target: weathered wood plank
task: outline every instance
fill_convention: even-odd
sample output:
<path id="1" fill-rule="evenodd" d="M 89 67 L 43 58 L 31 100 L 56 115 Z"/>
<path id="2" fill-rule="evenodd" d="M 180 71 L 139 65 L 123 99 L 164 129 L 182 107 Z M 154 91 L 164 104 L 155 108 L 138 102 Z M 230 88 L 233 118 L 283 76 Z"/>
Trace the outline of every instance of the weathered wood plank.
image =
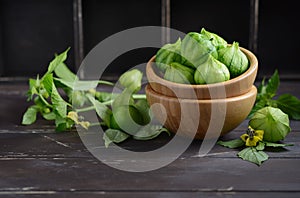
<path id="1" fill-rule="evenodd" d="M 47 134 L 19 134 L 15 133 L 13 134 L 7 133 L 9 134 L 0 134 L 0 159 L 5 158 L 44 158 L 79 157 L 92 157 L 86 150 L 79 137 L 75 133 L 55 134 L 54 133 L 52 137 Z"/>
<path id="2" fill-rule="evenodd" d="M 0 191 L 7 191 L 7 189 L 22 188 L 41 191 L 70 191 L 71 189 L 89 191 L 154 191 L 194 191 L 205 192 L 209 191 L 216 192 L 224 190 L 229 191 L 277 191 L 287 192 L 300 190 L 300 159 L 271 159 L 266 162 L 260 167 L 250 163 L 234 158 L 193 158 L 179 159 L 167 166 L 161 169 L 149 172 L 139 173 L 130 173 L 116 170 L 105 165 L 96 160 L 90 159 L 79 158 L 77 159 L 30 159 L 26 160 L 15 159 L 1 160 L 1 166 Z"/>
<path id="3" fill-rule="evenodd" d="M 0 134 L 0 160 L 3 158 L 71 158 L 92 157 L 83 144 L 76 132 L 68 132 L 70 133 L 52 134 L 47 134 L 39 133 L 41 134 L 7 133 Z M 294 144 L 294 146 L 290 146 L 283 149 L 269 149 L 267 152 L 271 158 L 300 158 L 300 133 L 291 133 L 286 138 L 284 142 Z M 166 144 L 172 138 L 167 135 L 162 135 L 154 140 L 148 141 L 139 141 L 131 139 L 120 144 L 119 145 L 125 149 L 137 151 L 137 152 L 154 150 Z M 219 157 L 221 158 L 232 157 L 236 158 L 236 155 L 239 149 L 231 149 L 216 145 L 214 147 L 206 157 Z M 183 155 L 184 158 L 195 157 L 198 153 L 202 141 L 198 140 L 194 140 L 189 148 Z M 220 139 L 224 140 L 231 140 L 239 137 L 242 133 L 234 131 Z"/>
<path id="4" fill-rule="evenodd" d="M 161 197 L 170 198 L 190 198 L 209 197 L 207 198 L 214 197 L 238 197 L 249 198 L 258 197 L 262 198 L 266 197 L 279 198 L 287 197 L 292 198 L 299 198 L 300 192 L 182 192 L 178 191 L 172 192 L 154 192 L 150 191 L 142 192 L 130 192 L 126 191 L 122 192 L 122 191 L 117 192 L 101 191 L 89 191 L 91 192 L 81 191 L 60 192 L 54 191 L 4 191 L 0 193 L 0 197 L 4 196 L 8 198 L 13 197 L 21 197 L 28 198 L 26 197 L 35 198 L 40 198 L 38 197 L 47 198 L 49 197 L 54 198 L 68 197 L 77 198 L 94 198 L 98 197 L 109 198 L 113 198 L 117 197 L 128 198 L 136 197 L 143 198 L 157 198 Z"/>
<path id="5" fill-rule="evenodd" d="M 244 161 L 236 157 L 238 150 L 230 149 L 216 145 L 206 157 L 196 157 L 202 141 L 195 140 L 184 154 L 172 163 L 162 169 L 143 173 L 130 173 L 114 169 L 100 162 L 88 152 L 82 143 L 76 131 L 56 134 L 52 124 L 41 119 L 35 124 L 30 126 L 21 126 L 20 122 L 23 114 L 29 104 L 24 95 L 26 86 L 8 86 L 0 85 L 0 92 L 0 180 L 0 196 L 9 197 L 45 197 L 49 196 L 58 197 L 94 197 L 100 195 L 106 197 L 195 197 L 203 196 L 208 197 L 223 196 L 250 197 L 258 195 L 262 197 L 299 197 L 300 189 L 300 121 L 291 121 L 292 132 L 286 138 L 284 143 L 294 143 L 294 145 L 280 152 L 267 152 L 271 158 L 259 167 L 254 164 Z M 152 141 L 141 141 L 129 140 L 119 145 L 124 148 L 137 151 L 145 151 L 157 148 L 167 143 L 171 138 L 165 134 Z M 300 97 L 299 89 L 300 83 L 290 82 L 283 82 L 280 87 L 279 93 L 290 93 Z M 241 125 L 221 139 L 227 140 L 239 137 L 247 127 L 247 119 Z"/>

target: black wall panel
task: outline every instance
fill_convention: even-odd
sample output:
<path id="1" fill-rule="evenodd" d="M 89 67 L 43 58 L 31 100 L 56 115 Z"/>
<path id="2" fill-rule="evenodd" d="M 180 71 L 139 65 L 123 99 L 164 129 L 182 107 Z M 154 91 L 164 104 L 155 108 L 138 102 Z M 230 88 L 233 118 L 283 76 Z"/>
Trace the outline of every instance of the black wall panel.
<path id="1" fill-rule="evenodd" d="M 161 1 L 159 0 L 148 1 L 132 0 L 99 1 L 95 0 L 86 0 L 83 4 L 83 16 L 84 38 L 85 42 L 84 47 L 85 54 L 87 54 L 93 47 L 106 38 L 114 34 L 127 29 L 142 26 L 160 26 L 161 22 Z M 109 65 L 104 74 L 108 76 L 117 75 L 136 65 L 143 63 L 151 57 L 155 51 L 150 49 L 138 49 L 129 52 L 119 57 Z"/>
<path id="2" fill-rule="evenodd" d="M 34 76 L 38 73 L 44 73 L 49 62 L 54 57 L 54 53 L 59 53 L 67 48 L 68 46 L 73 47 L 73 36 L 72 13 L 72 0 L 0 0 L 0 12 L 2 43 L 2 61 L 4 66 L 3 71 L 3 76 Z M 74 69 L 73 52 L 72 50 L 67 63 Z"/>
<path id="3" fill-rule="evenodd" d="M 260 69 L 258 73 L 266 75 L 271 75 L 275 69 L 279 70 L 280 75 L 284 76 L 287 78 L 296 78 L 300 79 L 300 67 L 299 60 L 300 46 L 300 42 L 299 35 L 300 37 L 299 22 L 300 16 L 299 7 L 295 5 L 296 1 L 290 0 L 285 0 L 284 2 L 270 1 L 260 1 L 260 11 L 259 15 L 260 17 L 258 41 L 258 56 L 260 63 Z"/>
<path id="4" fill-rule="evenodd" d="M 79 65 L 75 65 L 75 51 L 74 43 L 78 43 L 73 23 L 74 19 L 73 6 L 75 2 L 81 2 L 82 12 L 83 41 L 81 47 L 84 51 L 83 56 L 87 54 L 92 48 L 104 39 L 120 31 L 133 27 L 153 25 L 158 26 L 164 23 L 162 12 L 162 4 L 170 7 L 169 23 L 171 27 L 186 33 L 190 31 L 199 31 L 203 27 L 222 36 L 230 43 L 237 40 L 242 47 L 248 48 L 251 44 L 249 40 L 251 36 L 250 19 L 251 8 L 249 3 L 259 0 L 230 0 L 226 1 L 218 0 L 211 1 L 197 0 L 155 0 L 151 1 L 129 0 L 42 0 L 0 0 L 0 78 L 7 77 L 30 77 L 45 71 L 49 62 L 55 54 L 61 52 L 70 46 L 71 49 L 67 63 L 74 72 Z M 289 0 L 282 2 L 260 0 L 259 4 L 257 48 L 256 54 L 259 60 L 259 77 L 271 75 L 277 67 L 282 78 L 300 79 L 300 67 L 298 61 L 298 55 L 300 51 L 300 42 L 298 38 L 300 32 L 298 27 L 300 15 L 295 1 Z M 131 51 L 117 58 L 106 71 L 105 76 L 117 76 L 132 66 L 145 62 L 155 53 L 156 49 L 141 49 Z"/>
<path id="5" fill-rule="evenodd" d="M 201 28 L 203 27 L 210 31 L 217 33 L 230 43 L 236 41 L 240 43 L 240 46 L 248 47 L 249 31 L 249 10 L 250 4 L 249 0 L 230 0 L 226 1 L 222 0 L 206 1 L 193 0 L 189 0 L 181 1 L 177 0 L 175 1 L 171 1 L 171 24 L 173 28 L 177 29 L 186 33 L 192 31 L 200 32 Z"/>

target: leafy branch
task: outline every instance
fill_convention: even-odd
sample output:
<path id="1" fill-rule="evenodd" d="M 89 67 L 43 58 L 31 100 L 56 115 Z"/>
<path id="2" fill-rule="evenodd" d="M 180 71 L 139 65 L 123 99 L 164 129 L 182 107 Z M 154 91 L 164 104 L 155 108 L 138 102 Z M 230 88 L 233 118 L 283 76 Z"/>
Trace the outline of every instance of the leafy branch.
<path id="1" fill-rule="evenodd" d="M 249 119 L 249 126 L 247 132 L 240 137 L 240 138 L 228 141 L 218 141 L 217 144 L 230 148 L 243 148 L 236 155 L 244 160 L 252 162 L 258 165 L 260 165 L 270 157 L 264 151 L 266 147 L 281 147 L 292 146 L 292 144 L 284 144 L 277 141 L 283 140 L 290 131 L 289 119 L 300 120 L 300 100 L 296 97 L 290 94 L 283 94 L 278 96 L 277 92 L 280 82 L 278 71 L 276 69 L 275 71 L 268 81 L 264 78 L 259 86 L 256 101 L 254 106 L 248 117 Z"/>
<path id="2" fill-rule="evenodd" d="M 282 111 L 288 115 L 290 119 L 299 120 L 300 120 L 300 100 L 296 97 L 290 94 L 283 94 L 278 96 L 277 93 L 278 87 L 279 89 L 280 81 L 278 71 L 276 69 L 274 73 L 266 83 L 266 79 L 264 78 L 258 88 L 258 91 L 256 101 L 254 106 L 252 110 L 249 115 L 249 118 L 251 118 L 255 112 L 264 107 L 269 106 L 281 109 Z"/>
<path id="3" fill-rule="evenodd" d="M 244 160 L 260 165 L 265 161 L 269 159 L 269 158 L 268 154 L 263 151 L 268 147 L 280 147 L 293 146 L 293 144 L 276 143 L 264 141 L 259 141 L 256 146 L 246 146 L 245 142 L 241 139 L 239 138 L 234 140 L 226 141 L 218 141 L 217 144 L 228 148 L 237 149 L 235 148 L 242 149 L 238 152 L 237 156 Z"/>
<path id="4" fill-rule="evenodd" d="M 99 80 L 80 80 L 67 66 L 64 62 L 67 58 L 67 54 L 70 47 L 60 54 L 55 56 L 53 60 L 49 63 L 48 70 L 40 79 L 39 74 L 36 79 L 29 79 L 29 88 L 27 94 L 28 101 L 33 101 L 33 105 L 29 106 L 23 116 L 22 124 L 27 125 L 33 124 L 36 120 L 39 113 L 45 120 L 54 121 L 56 128 L 58 132 L 70 130 L 76 125 L 80 126 L 87 129 L 92 126 L 99 125 L 103 126 L 107 128 L 103 136 L 106 146 L 113 142 L 119 143 L 130 137 L 140 140 L 144 140 L 153 139 L 163 132 L 170 133 L 160 126 L 153 125 L 150 109 L 146 99 L 146 95 L 137 93 L 141 90 L 141 82 L 143 74 L 138 70 L 134 69 L 124 73 L 119 79 L 118 84 L 123 90 L 122 93 L 114 93 L 99 91 L 96 90 L 97 86 L 103 84 L 113 86 L 117 84 L 107 81 Z M 84 118 L 83 113 L 89 111 L 95 111 L 102 122 L 97 123 L 92 123 Z"/>

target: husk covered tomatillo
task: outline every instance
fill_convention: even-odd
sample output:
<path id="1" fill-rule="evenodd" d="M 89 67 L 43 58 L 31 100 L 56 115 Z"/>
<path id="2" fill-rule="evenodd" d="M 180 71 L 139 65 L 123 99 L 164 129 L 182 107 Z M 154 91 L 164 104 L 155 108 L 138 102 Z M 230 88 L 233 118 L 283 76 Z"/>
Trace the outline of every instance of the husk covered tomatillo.
<path id="1" fill-rule="evenodd" d="M 217 54 L 216 48 L 208 38 L 208 37 L 196 32 L 191 32 L 186 35 L 182 41 L 181 48 L 181 53 L 182 57 L 183 57 L 193 64 L 194 67 L 196 68 L 201 64 L 206 61 L 206 60 L 211 53 L 216 59 L 218 56 L 218 52 Z"/>
<path id="2" fill-rule="evenodd" d="M 166 44 L 161 48 L 157 51 L 155 61 L 158 68 L 164 73 L 171 62 L 181 62 L 180 47 L 181 49 L 181 40 L 179 37 L 178 40 L 174 43 Z"/>
<path id="3" fill-rule="evenodd" d="M 194 79 L 195 83 L 200 84 L 207 84 L 221 82 L 226 81 L 230 79 L 230 74 L 228 68 L 222 63 L 213 57 L 214 56 L 209 55 L 208 59 L 205 62 L 198 66 L 196 70 L 194 75 Z"/>
<path id="4" fill-rule="evenodd" d="M 187 84 L 193 84 L 194 82 L 194 69 L 192 69 L 183 65 L 179 64 L 181 63 L 177 63 L 173 62 L 175 63 L 171 63 L 169 67 L 167 69 L 164 75 L 164 79 L 174 82 L 178 83 Z"/>
<path id="5" fill-rule="evenodd" d="M 238 42 L 233 42 L 233 44 L 224 48 L 218 50 L 218 60 L 225 64 L 228 68 L 230 72 L 232 78 L 239 76 L 247 70 L 249 66 L 249 61 L 246 55 L 240 50 Z"/>
<path id="6" fill-rule="evenodd" d="M 225 48 L 227 46 L 227 42 L 221 37 L 214 33 L 210 32 L 206 30 L 204 29 L 206 28 L 202 28 L 200 33 L 206 37 L 207 39 L 211 41 L 211 42 L 216 48 L 218 50 L 222 48 Z"/>
<path id="7" fill-rule="evenodd" d="M 276 142 L 284 139 L 286 136 L 291 130 L 290 126 L 289 125 L 289 120 L 288 115 L 281 111 L 280 109 L 268 106 L 261 109 L 255 112 L 251 118 L 249 122 L 249 124 L 253 129 L 258 130 L 262 130 L 264 131 L 264 135 L 263 140 L 271 142 Z"/>
<path id="8" fill-rule="evenodd" d="M 122 130 L 128 133 L 134 133 L 138 131 L 144 123 L 143 117 L 141 113 L 139 112 L 137 108 L 131 105 L 121 105 L 123 106 L 116 107 L 113 114 L 111 114 L 110 123 L 110 128 L 115 129 Z"/>

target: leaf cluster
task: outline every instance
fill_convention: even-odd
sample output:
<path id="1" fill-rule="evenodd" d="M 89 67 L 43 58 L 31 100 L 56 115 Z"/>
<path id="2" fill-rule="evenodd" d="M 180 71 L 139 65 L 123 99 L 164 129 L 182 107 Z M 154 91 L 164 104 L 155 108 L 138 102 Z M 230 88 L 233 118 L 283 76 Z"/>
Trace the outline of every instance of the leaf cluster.
<path id="1" fill-rule="evenodd" d="M 260 165 L 269 158 L 268 154 L 263 151 L 268 147 L 280 147 L 293 146 L 293 144 L 274 143 L 272 142 L 263 141 L 259 142 L 256 146 L 250 147 L 246 147 L 244 141 L 240 139 L 233 139 L 235 140 L 225 141 L 218 141 L 217 144 L 229 148 L 233 148 L 233 149 L 237 148 L 241 148 L 242 149 L 238 152 L 237 156 L 243 159 L 244 160 Z"/>
<path id="2" fill-rule="evenodd" d="M 94 125 L 102 125 L 107 129 L 103 135 L 106 147 L 112 142 L 119 143 L 130 137 L 140 140 L 148 140 L 156 137 L 162 132 L 170 133 L 166 129 L 156 125 L 151 124 L 152 119 L 150 110 L 145 94 L 138 94 L 141 88 L 141 82 L 143 74 L 138 69 L 131 70 L 122 74 L 116 86 L 118 86 L 122 89 L 122 93 L 116 93 L 97 91 L 97 86 L 101 84 L 115 86 L 113 82 L 98 80 L 81 80 L 71 71 L 65 63 L 70 47 L 60 54 L 55 56 L 53 60 L 48 64 L 48 69 L 42 77 L 38 76 L 34 79 L 29 79 L 29 88 L 27 94 L 28 100 L 33 103 L 26 111 L 23 115 L 22 124 L 27 125 L 33 124 L 37 119 L 39 113 L 44 119 L 55 122 L 55 127 L 58 132 L 70 130 L 77 124 L 87 129 Z M 124 106 L 134 108 L 137 115 L 129 115 L 133 117 L 142 117 L 142 123 L 138 123 L 139 129 L 135 134 L 131 134 L 117 125 L 121 124 L 115 120 L 114 110 Z M 95 111 L 100 119 L 100 123 L 92 123 L 83 116 L 85 111 Z M 127 118 L 124 114 L 120 116 Z"/>
<path id="3" fill-rule="evenodd" d="M 290 119 L 299 120 L 300 120 L 300 100 L 296 97 L 290 94 L 286 93 L 281 95 L 277 95 L 277 91 L 279 87 L 280 83 L 279 74 L 278 75 L 278 70 L 275 70 L 274 74 L 270 77 L 268 81 L 266 83 L 266 78 L 264 78 L 258 88 L 258 92 L 255 104 L 252 110 L 249 115 L 249 118 L 251 118 L 255 112 L 264 107 L 269 106 L 281 109 L 282 111 L 288 115 Z"/>

